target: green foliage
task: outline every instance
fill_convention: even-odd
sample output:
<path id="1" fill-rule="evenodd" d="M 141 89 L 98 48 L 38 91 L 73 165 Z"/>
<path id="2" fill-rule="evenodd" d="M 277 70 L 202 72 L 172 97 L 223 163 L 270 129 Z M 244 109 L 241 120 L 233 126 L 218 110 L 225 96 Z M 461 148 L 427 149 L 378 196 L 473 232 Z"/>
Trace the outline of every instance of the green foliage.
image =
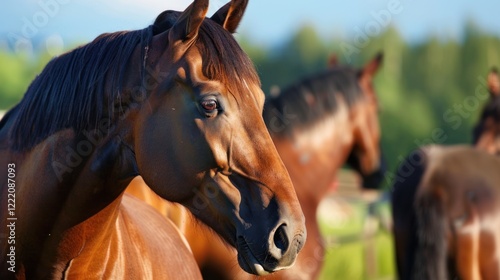
<path id="1" fill-rule="evenodd" d="M 50 59 L 50 56 L 46 53 L 40 53 L 37 57 L 32 57 L 25 53 L 17 54 L 12 53 L 12 52 L 0 49 L 0 110 L 5 110 L 10 108 L 19 102 L 31 82 L 41 71 Z"/>
<path id="2" fill-rule="evenodd" d="M 327 248 L 325 259 L 325 263 L 320 276 L 321 280 L 341 279 L 358 280 L 395 279 L 396 270 L 394 262 L 394 252 L 392 236 L 385 232 L 381 232 L 372 239 L 360 239 L 356 241 L 334 247 Z M 375 266 L 373 276 L 368 275 L 366 269 L 367 265 L 367 261 L 373 261 Z M 370 254 L 369 250 L 375 250 L 373 259 L 368 259 L 367 254 Z"/>
<path id="3" fill-rule="evenodd" d="M 319 213 L 318 218 L 319 223 L 322 234 L 326 241 L 326 250 L 324 264 L 319 279 L 323 280 L 338 279 L 361 280 L 390 279 L 394 279 L 396 274 L 394 248 L 392 236 L 389 232 L 379 227 L 376 232 L 375 236 L 365 236 L 364 226 L 367 221 L 367 207 L 366 203 L 359 201 L 350 201 L 346 204 L 353 211 L 346 214 L 345 221 L 332 219 L 329 217 L 327 212 Z M 389 215 L 389 206 L 385 203 L 378 206 L 388 211 L 384 215 Z M 334 244 L 327 241 L 333 239 L 339 241 Z"/>

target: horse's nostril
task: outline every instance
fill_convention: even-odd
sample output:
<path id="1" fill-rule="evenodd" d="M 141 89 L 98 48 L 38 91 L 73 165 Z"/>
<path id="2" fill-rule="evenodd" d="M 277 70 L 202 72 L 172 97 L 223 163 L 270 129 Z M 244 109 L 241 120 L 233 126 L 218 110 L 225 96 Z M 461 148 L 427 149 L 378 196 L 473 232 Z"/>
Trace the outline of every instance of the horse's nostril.
<path id="1" fill-rule="evenodd" d="M 277 229 L 274 235 L 274 243 L 277 248 L 280 249 L 282 254 L 284 254 L 287 250 L 289 246 L 289 241 L 286 232 L 286 224 L 281 224 Z"/>

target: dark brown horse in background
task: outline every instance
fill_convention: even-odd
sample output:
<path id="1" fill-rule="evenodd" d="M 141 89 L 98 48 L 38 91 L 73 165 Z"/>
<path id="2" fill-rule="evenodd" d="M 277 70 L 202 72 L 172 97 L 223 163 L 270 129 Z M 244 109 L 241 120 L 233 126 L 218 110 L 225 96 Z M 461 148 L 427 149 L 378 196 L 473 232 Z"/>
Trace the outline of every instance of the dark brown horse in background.
<path id="1" fill-rule="evenodd" d="M 421 245 L 417 233 L 424 230 L 418 227 L 416 207 L 417 200 L 416 195 L 427 173 L 436 171 L 428 171 L 428 165 L 431 161 L 425 152 L 427 148 L 411 153 L 400 166 L 393 187 L 392 201 L 396 257 L 399 279 L 414 279 L 416 271 L 422 268 L 415 268 L 416 253 Z M 490 72 L 488 79 L 488 89 L 490 93 L 490 99 L 483 109 L 480 119 L 473 132 L 473 143 L 476 148 L 497 155 L 500 151 L 499 141 L 500 137 L 500 80 L 495 69 Z M 447 273 L 450 279 L 454 275 L 463 279 L 489 279 L 486 274 L 476 274 L 475 278 L 470 278 L 469 264 L 465 263 L 459 259 L 454 259 L 455 263 L 451 265 Z M 438 261 L 437 256 L 429 256 L 429 261 L 434 261 L 445 267 L 446 257 Z M 478 167 L 471 165 L 472 170 L 463 174 L 476 174 Z M 457 252 L 453 246 L 448 253 L 438 252 L 442 255 L 447 253 L 452 255 Z M 468 186 L 469 193 L 475 193 L 473 186 Z M 476 258 L 468 260 L 471 264 L 480 260 Z M 458 197 L 460 201 L 468 201 L 467 197 Z M 424 277 L 426 279 L 442 279 L 433 274 L 433 278 Z M 461 250 L 461 256 L 465 256 L 466 250 Z M 456 188 L 461 192 L 465 189 Z M 459 271 L 461 267 L 465 268 Z M 441 268 L 441 277 L 443 272 Z"/>
<path id="2" fill-rule="evenodd" d="M 424 167 L 420 181 L 416 189 L 414 201 L 416 220 L 415 226 L 416 232 L 416 240 L 412 270 L 401 279 L 462 279 L 467 280 L 500 279 L 500 172 L 500 158 L 474 147 L 466 146 L 426 146 L 420 150 L 422 163 Z"/>
<path id="3" fill-rule="evenodd" d="M 260 275 L 283 269 L 292 265 L 306 238 L 304 217 L 289 176 L 273 144 L 261 115 L 264 103 L 264 95 L 252 64 L 232 36 L 245 10 L 246 1 L 233 1 L 222 8 L 210 19 L 204 18 L 208 8 L 208 0 L 195 0 L 183 13 L 168 11 L 160 15 L 157 24 L 142 30 L 101 35 L 91 43 L 53 59 L 33 82 L 20 103 L 5 116 L 0 124 L 1 205 L 16 204 L 12 213 L 5 206 L 0 210 L 2 222 L 15 216 L 15 244 L 8 244 L 9 229 L 3 225 L 1 231 L 1 278 L 58 279 L 69 277 L 81 279 L 96 278 L 197 278 L 200 274 L 186 271 L 192 259 L 185 251 L 157 252 L 184 245 L 178 235 L 170 239 L 152 210 L 133 198 L 122 196 L 126 187 L 137 174 L 162 198 L 180 203 L 237 249 L 239 265 L 247 272 Z M 14 273 L 7 254 L 15 252 Z M 176 244 L 161 244 L 170 240 Z M 184 260 L 187 266 L 179 265 Z"/>
<path id="4" fill-rule="evenodd" d="M 325 249 L 316 219 L 316 213 L 318 205 L 324 196 L 328 193 L 336 179 L 337 170 L 347 161 L 363 176 L 363 186 L 376 189 L 382 178 L 382 166 L 379 139 L 378 108 L 376 95 L 372 83 L 372 79 L 380 65 L 383 56 L 379 55 L 361 69 L 336 65 L 318 75 L 312 76 L 282 91 L 278 96 L 267 99 L 264 108 L 264 118 L 274 143 L 290 174 L 305 216 L 308 235 L 308 239 L 294 266 L 288 270 L 279 272 L 265 277 L 271 279 L 316 279 L 321 271 Z M 237 267 L 235 252 L 224 244 L 208 230 L 187 219 L 187 223 L 180 223 L 201 268 L 205 279 L 243 279 L 252 277 Z M 144 199 L 148 197 L 147 190 L 137 190 L 133 192 Z M 171 217 L 167 209 L 165 213 Z"/>

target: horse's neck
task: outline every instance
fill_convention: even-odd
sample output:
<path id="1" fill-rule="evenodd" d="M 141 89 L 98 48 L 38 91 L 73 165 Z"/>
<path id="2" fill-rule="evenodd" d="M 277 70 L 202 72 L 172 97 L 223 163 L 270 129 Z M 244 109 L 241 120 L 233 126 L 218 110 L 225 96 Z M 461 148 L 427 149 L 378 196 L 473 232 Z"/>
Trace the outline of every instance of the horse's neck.
<path id="1" fill-rule="evenodd" d="M 348 155 L 352 148 L 353 142 L 353 126 L 350 120 L 348 111 L 340 109 L 336 113 L 321 120 L 306 130 L 295 132 L 294 137 L 278 137 L 274 136 L 273 140 L 283 161 L 289 172 L 300 200 L 305 199 L 310 199 L 317 203 L 321 200 L 328 191 L 329 187 L 334 183 L 336 173 L 346 160 Z"/>
<path id="2" fill-rule="evenodd" d="M 53 264 L 77 254 L 79 250 L 78 233 L 74 227 L 112 204 L 118 199 L 128 183 L 133 177 L 134 166 L 129 166 L 129 161 L 123 159 L 125 153 L 131 152 L 123 149 L 121 141 L 112 136 L 97 142 L 90 153 L 82 147 L 92 141 L 85 139 L 76 139 L 72 130 L 68 129 L 52 135 L 26 153 L 8 152 L 6 161 L 16 163 L 16 209 L 15 214 L 18 219 L 16 227 L 16 235 L 18 247 L 19 263 L 24 263 L 27 275 L 35 275 L 36 270 L 41 271 L 46 270 L 50 273 L 55 268 Z M 67 248 L 59 246 L 62 244 L 71 244 Z M 106 216 L 112 223 L 114 216 Z M 2 203 L 6 204 L 6 199 L 2 197 Z M 6 189 L 2 187 L 2 195 Z M 2 227 L 2 233 L 6 233 Z"/>

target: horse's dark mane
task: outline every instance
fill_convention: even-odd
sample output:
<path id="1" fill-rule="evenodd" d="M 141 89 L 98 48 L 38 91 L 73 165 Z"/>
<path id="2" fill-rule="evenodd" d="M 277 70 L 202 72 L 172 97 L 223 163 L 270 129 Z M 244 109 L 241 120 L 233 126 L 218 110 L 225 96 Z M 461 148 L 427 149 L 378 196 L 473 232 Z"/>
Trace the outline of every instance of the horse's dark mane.
<path id="1" fill-rule="evenodd" d="M 51 60 L 40 74 L 35 78 L 18 106 L 18 117 L 14 123 L 11 135 L 14 149 L 19 150 L 29 149 L 53 133 L 68 128 L 73 128 L 76 133 L 95 130 L 102 119 L 111 119 L 115 113 L 113 103 L 116 99 L 120 98 L 122 84 L 129 60 L 137 45 L 141 43 L 145 46 L 149 45 L 152 37 L 152 27 L 141 30 L 111 33 L 101 35 L 92 42 Z"/>
<path id="2" fill-rule="evenodd" d="M 337 98 L 341 98 L 350 109 L 357 102 L 363 98 L 363 93 L 358 83 L 358 79 L 359 71 L 348 67 L 336 67 L 322 72 L 318 74 L 304 79 L 286 88 L 277 96 L 267 98 L 264 110 L 264 119 L 271 133 L 282 135 L 290 135 L 295 129 L 305 127 L 314 123 L 322 119 L 326 116 L 336 113 L 339 105 Z"/>
<path id="3" fill-rule="evenodd" d="M 495 123 L 500 123 L 500 96 L 492 96 L 488 102 L 485 106 L 480 117 L 478 124 L 474 127 L 473 132 L 473 144 L 476 144 L 479 139 L 480 136 L 483 132 L 486 120 L 492 118 Z"/>

